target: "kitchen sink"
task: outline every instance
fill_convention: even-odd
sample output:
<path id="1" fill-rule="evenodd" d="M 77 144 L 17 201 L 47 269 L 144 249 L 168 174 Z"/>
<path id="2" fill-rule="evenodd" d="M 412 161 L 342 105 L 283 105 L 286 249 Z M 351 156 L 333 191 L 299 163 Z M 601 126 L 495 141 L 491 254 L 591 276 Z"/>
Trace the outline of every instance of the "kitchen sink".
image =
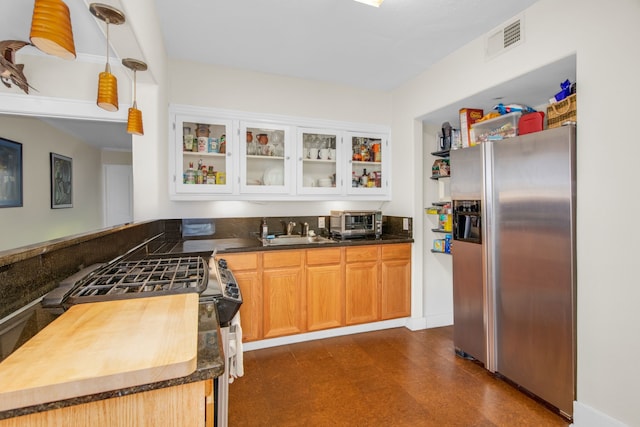
<path id="1" fill-rule="evenodd" d="M 271 239 L 261 239 L 263 246 L 279 246 L 294 245 L 317 244 L 324 244 L 337 243 L 336 241 L 326 237 L 318 236 L 283 235 L 281 235 Z"/>

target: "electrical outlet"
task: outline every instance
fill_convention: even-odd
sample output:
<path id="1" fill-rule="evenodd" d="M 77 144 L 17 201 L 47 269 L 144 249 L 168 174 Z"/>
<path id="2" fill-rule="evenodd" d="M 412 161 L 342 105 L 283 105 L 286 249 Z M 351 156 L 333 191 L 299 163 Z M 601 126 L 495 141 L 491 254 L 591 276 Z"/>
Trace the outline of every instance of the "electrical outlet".
<path id="1" fill-rule="evenodd" d="M 325 217 L 321 217 L 323 216 L 319 217 L 318 218 L 318 228 L 320 229 L 324 229 L 325 227 Z"/>
<path id="2" fill-rule="evenodd" d="M 409 218 L 403 218 L 403 230 L 409 230 Z"/>

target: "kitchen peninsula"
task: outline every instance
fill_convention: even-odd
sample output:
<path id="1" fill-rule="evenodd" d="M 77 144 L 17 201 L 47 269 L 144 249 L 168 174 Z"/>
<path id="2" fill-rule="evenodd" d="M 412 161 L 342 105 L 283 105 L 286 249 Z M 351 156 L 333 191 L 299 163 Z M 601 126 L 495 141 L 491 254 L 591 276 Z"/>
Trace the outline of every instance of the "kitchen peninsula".
<path id="1" fill-rule="evenodd" d="M 82 304 L 72 307 L 0 364 L 0 375 L 4 379 L 0 391 L 0 426 L 28 425 L 46 425 L 54 420 L 70 421 L 82 419 L 84 424 L 105 424 L 103 418 L 107 413 L 112 426 L 127 419 L 173 421 L 175 425 L 195 425 L 213 414 L 212 380 L 225 371 L 220 349 L 216 311 L 203 312 L 196 293 L 186 294 Z M 171 410 L 161 410 L 164 403 Z"/>

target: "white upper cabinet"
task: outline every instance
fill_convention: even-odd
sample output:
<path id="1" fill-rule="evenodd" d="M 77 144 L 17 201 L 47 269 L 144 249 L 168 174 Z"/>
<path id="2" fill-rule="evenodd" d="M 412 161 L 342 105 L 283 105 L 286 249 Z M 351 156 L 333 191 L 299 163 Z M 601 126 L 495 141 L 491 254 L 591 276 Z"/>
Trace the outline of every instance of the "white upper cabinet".
<path id="1" fill-rule="evenodd" d="M 302 194 L 331 195 L 339 195 L 343 193 L 344 186 L 343 173 L 344 155 L 342 147 L 342 133 L 335 130 L 308 128 L 299 127 L 297 133 L 297 193 Z"/>
<path id="2" fill-rule="evenodd" d="M 359 132 L 346 132 L 346 149 L 348 156 L 348 166 L 349 183 L 347 193 L 354 195 L 383 195 L 387 194 L 389 188 L 388 163 L 389 151 L 387 134 Z"/>
<path id="3" fill-rule="evenodd" d="M 171 178 L 171 187 L 174 194 L 194 195 L 223 194 L 231 194 L 234 190 L 233 181 L 229 179 L 235 176 L 235 166 L 232 155 L 234 150 L 229 149 L 234 146 L 233 129 L 233 124 L 231 120 L 201 115 L 187 114 L 176 114 L 172 121 L 172 133 L 171 138 L 174 143 L 169 145 L 172 153 L 174 169 Z"/>
<path id="4" fill-rule="evenodd" d="M 190 106 L 172 105 L 170 109 L 170 142 L 169 146 L 170 198 L 175 200 L 390 200 L 389 165 L 389 128 L 377 125 L 367 125 L 246 113 Z"/>
<path id="5" fill-rule="evenodd" d="M 294 165 L 292 161 L 292 143 L 291 132 L 288 126 L 272 123 L 263 123 L 240 121 L 240 140 L 244 140 L 240 148 L 240 155 L 241 163 L 239 181 L 241 193 L 252 194 L 290 194 L 291 183 L 294 176 L 292 172 Z"/>

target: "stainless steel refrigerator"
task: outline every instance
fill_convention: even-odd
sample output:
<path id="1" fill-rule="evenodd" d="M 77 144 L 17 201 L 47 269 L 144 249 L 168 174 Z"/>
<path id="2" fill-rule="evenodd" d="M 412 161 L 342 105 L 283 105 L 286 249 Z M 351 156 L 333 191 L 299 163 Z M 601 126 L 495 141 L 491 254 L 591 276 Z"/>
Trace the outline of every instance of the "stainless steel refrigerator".
<path id="1" fill-rule="evenodd" d="M 453 246 L 454 342 L 458 354 L 474 358 L 482 362 L 488 370 L 513 382 L 571 416 L 575 392 L 576 334 L 575 285 L 575 169 L 576 131 L 573 125 L 451 151 L 451 192 L 454 214 Z"/>

